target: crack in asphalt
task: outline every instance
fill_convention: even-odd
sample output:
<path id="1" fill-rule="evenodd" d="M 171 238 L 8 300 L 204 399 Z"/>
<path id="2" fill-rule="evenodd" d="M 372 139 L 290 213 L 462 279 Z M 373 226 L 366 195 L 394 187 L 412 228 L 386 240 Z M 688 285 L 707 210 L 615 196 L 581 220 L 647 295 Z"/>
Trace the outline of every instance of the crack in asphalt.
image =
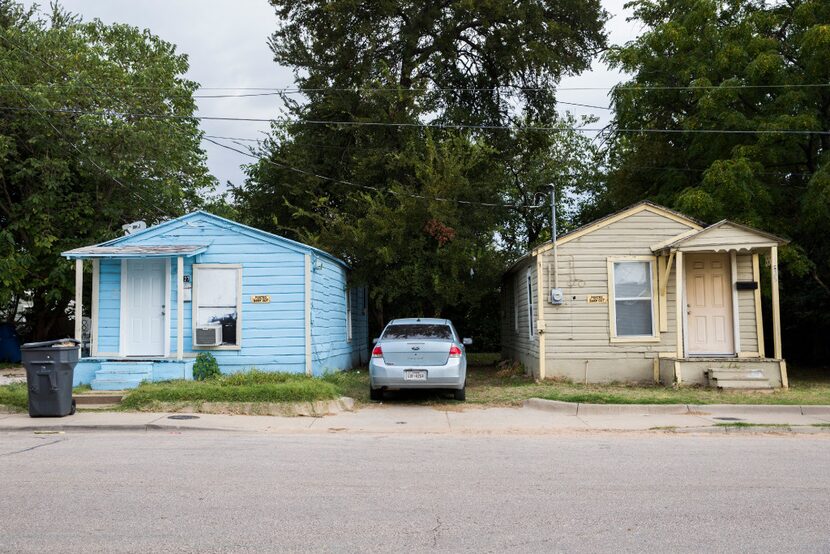
<path id="1" fill-rule="evenodd" d="M 432 545 L 435 549 L 437 546 L 438 539 L 440 535 L 442 524 L 440 517 L 436 516 L 436 521 L 437 525 L 432 529 L 433 536 L 432 541 Z"/>
<path id="2" fill-rule="evenodd" d="M 0 457 L 4 457 L 31 451 L 35 449 L 47 446 L 61 442 L 67 439 L 62 438 L 49 442 L 36 445 L 23 449 L 11 452 L 0 454 Z"/>

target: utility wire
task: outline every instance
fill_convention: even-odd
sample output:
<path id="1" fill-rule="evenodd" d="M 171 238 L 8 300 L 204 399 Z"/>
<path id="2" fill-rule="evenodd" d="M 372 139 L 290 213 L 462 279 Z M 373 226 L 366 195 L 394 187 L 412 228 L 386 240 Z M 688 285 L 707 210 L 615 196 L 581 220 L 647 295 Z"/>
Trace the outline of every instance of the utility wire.
<path id="1" fill-rule="evenodd" d="M 283 126 L 298 125 L 356 126 L 382 127 L 456 129 L 531 131 L 602 133 L 606 128 L 569 127 L 500 125 L 480 124 L 406 123 L 359 121 L 294 120 L 246 117 L 212 116 L 140 113 L 110 111 L 98 112 L 70 109 L 49 109 L 41 111 L 74 115 L 92 115 L 104 117 L 143 117 L 155 119 L 191 119 L 209 121 L 265 122 Z M 770 129 L 678 129 L 656 128 L 617 128 L 610 131 L 618 133 L 656 133 L 679 134 L 727 134 L 750 135 L 830 135 L 830 131 L 816 130 Z M 8 106 L 0 106 L 0 111 L 15 111 L 22 112 L 33 111 L 30 109 Z"/>
<path id="2" fill-rule="evenodd" d="M 546 207 L 542 204 L 534 205 L 522 205 L 461 200 L 442 197 L 436 197 L 381 188 L 326 176 L 277 162 L 268 158 L 258 156 L 248 151 L 233 147 L 204 136 L 207 141 L 220 147 L 260 161 L 268 163 L 283 169 L 322 180 L 380 193 L 388 193 L 394 195 L 449 203 L 453 203 L 470 206 L 493 207 L 500 207 L 516 209 L 536 209 Z"/>
<path id="3" fill-rule="evenodd" d="M 397 149 L 390 147 L 383 147 L 352 145 L 330 145 L 310 143 L 303 142 L 303 146 L 314 148 L 333 149 L 344 151 L 345 150 L 378 151 L 394 152 Z M 676 171 L 702 173 L 706 172 L 709 168 L 670 167 L 662 166 L 654 166 L 632 165 L 627 164 L 618 169 L 646 170 L 667 171 Z M 208 135 L 202 135 L 206 139 L 226 140 L 234 142 L 252 142 L 261 143 L 269 137 L 258 138 L 254 138 Z M 777 176 L 810 177 L 813 173 L 794 172 L 786 171 L 765 171 L 761 172 L 753 172 L 754 175 Z"/>
<path id="4" fill-rule="evenodd" d="M 602 91 L 623 90 L 633 91 L 650 90 L 701 90 L 724 89 L 775 89 L 798 88 L 830 88 L 830 83 L 811 83 L 759 84 L 727 84 L 723 83 L 707 85 L 615 85 L 600 87 L 577 86 L 571 87 L 523 87 L 515 86 L 489 87 L 425 87 L 421 88 L 405 87 L 310 87 L 306 88 L 296 87 L 217 87 L 199 86 L 196 90 L 211 91 L 267 91 L 280 94 L 303 94 L 309 92 L 319 93 L 334 92 L 469 92 L 548 92 L 571 91 Z M 60 88 L 83 87 L 89 85 L 80 85 L 69 83 L 45 83 L 39 86 Z M 118 86 L 118 89 L 151 90 L 167 90 L 168 87 L 134 86 Z"/>

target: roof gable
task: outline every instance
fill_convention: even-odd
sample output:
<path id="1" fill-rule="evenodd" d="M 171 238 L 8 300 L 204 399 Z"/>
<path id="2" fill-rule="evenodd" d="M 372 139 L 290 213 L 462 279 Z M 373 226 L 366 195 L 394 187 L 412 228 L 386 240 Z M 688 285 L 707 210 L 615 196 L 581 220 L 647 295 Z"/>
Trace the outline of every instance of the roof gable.
<path id="1" fill-rule="evenodd" d="M 675 249 L 720 251 L 718 250 L 749 250 L 755 248 L 762 248 L 787 244 L 787 240 L 772 234 L 741 224 L 727 220 L 722 220 L 695 233 L 682 236 L 671 242 L 653 246 L 652 251 Z"/>
<path id="2" fill-rule="evenodd" d="M 557 238 L 556 245 L 562 245 L 580 237 L 637 214 L 647 211 L 667 218 L 682 224 L 693 230 L 698 231 L 703 229 L 701 222 L 670 209 L 648 201 L 643 201 L 608 215 L 562 235 Z M 550 241 L 539 246 L 532 251 L 531 255 L 537 255 L 553 248 L 553 243 Z"/>
<path id="3" fill-rule="evenodd" d="M 204 221 L 226 229 L 230 229 L 262 241 L 277 245 L 299 253 L 314 253 L 337 263 L 344 267 L 350 267 L 344 261 L 324 251 L 311 246 L 230 220 L 202 210 L 198 210 L 168 221 L 155 225 L 136 233 L 124 236 L 102 243 L 96 246 L 104 247 L 141 242 L 166 233 L 172 230 L 200 221 Z"/>

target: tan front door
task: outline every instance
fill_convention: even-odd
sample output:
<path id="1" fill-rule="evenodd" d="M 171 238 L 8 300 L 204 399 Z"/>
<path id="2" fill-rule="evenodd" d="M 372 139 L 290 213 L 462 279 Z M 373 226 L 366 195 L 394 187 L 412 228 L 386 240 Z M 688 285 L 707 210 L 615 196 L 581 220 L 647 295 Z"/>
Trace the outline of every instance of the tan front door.
<path id="1" fill-rule="evenodd" d="M 686 285 L 688 353 L 692 355 L 735 355 L 734 347 L 730 257 L 724 254 L 687 254 L 686 259 Z"/>

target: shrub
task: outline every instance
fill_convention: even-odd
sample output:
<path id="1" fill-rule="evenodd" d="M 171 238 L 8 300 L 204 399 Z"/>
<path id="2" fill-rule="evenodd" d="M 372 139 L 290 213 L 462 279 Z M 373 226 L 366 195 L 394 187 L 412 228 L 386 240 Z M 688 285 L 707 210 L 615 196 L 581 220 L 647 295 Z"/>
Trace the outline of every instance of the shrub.
<path id="1" fill-rule="evenodd" d="M 214 356 L 208 352 L 201 352 L 197 357 L 193 369 L 193 376 L 195 380 L 204 381 L 202 380 L 214 379 L 220 376 L 221 372 L 218 364 Z"/>

